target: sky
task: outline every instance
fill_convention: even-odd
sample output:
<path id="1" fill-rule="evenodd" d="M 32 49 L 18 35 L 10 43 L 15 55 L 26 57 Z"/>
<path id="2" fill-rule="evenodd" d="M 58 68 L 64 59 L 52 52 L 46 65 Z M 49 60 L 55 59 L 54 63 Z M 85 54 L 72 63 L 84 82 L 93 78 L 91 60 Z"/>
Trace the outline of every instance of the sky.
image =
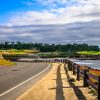
<path id="1" fill-rule="evenodd" d="M 62 43 L 64 44 L 69 43 L 86 43 L 96 45 L 100 45 L 100 0 L 0 0 L 0 42 L 8 41 L 12 41 L 17 42 L 15 41 L 28 42 L 37 42 L 48 43 L 52 44 L 53 43 L 57 44 Z"/>

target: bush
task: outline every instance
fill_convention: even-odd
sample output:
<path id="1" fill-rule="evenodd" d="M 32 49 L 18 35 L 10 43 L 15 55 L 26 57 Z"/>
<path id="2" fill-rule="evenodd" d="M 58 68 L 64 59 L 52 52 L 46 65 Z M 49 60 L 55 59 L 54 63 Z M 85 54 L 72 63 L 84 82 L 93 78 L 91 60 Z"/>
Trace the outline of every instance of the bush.
<path id="1" fill-rule="evenodd" d="M 69 81 L 74 82 L 76 81 L 76 79 L 72 77 L 69 79 Z"/>
<path id="2" fill-rule="evenodd" d="M 90 88 L 92 89 L 88 92 L 93 94 L 96 95 L 97 94 L 96 90 L 92 88 Z"/>
<path id="3" fill-rule="evenodd" d="M 16 64 L 8 60 L 2 59 L 0 59 L 0 65 L 3 66 L 11 66 Z"/>

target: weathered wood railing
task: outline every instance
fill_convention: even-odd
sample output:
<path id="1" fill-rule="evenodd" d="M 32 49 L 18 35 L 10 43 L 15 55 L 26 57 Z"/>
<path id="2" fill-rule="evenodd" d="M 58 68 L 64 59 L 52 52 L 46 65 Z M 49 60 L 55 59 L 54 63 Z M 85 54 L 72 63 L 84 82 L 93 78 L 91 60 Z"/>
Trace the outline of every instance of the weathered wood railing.
<path id="1" fill-rule="evenodd" d="M 40 62 L 53 63 L 60 62 L 61 63 L 65 63 L 66 61 L 66 59 L 37 59 L 33 62 Z"/>
<path id="2" fill-rule="evenodd" d="M 86 66 L 82 66 L 73 62 L 69 60 L 67 60 L 68 68 L 69 70 L 73 71 L 73 75 L 76 75 L 77 78 L 76 78 L 79 82 L 81 77 L 83 80 L 83 86 L 86 87 L 90 86 L 96 90 L 97 92 L 98 100 L 100 100 L 100 70 L 96 69 L 92 69 L 92 68 Z"/>
<path id="3" fill-rule="evenodd" d="M 50 63 L 54 63 L 58 62 L 63 63 L 65 62 L 64 59 L 35 59 L 31 60 L 25 59 L 24 60 L 20 60 L 17 62 L 39 62 L 37 63 L 41 62 Z"/>

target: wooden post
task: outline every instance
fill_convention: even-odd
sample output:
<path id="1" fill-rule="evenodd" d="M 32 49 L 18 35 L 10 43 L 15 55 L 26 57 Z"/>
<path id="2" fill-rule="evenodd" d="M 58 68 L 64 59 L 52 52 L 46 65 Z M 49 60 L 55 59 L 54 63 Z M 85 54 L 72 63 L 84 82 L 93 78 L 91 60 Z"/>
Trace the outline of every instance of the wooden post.
<path id="1" fill-rule="evenodd" d="M 65 62 L 64 67 L 66 74 L 68 71 L 68 67 L 67 69 L 66 64 Z"/>
<path id="2" fill-rule="evenodd" d="M 70 63 L 68 59 L 68 68 L 69 70 Z"/>
<path id="3" fill-rule="evenodd" d="M 98 97 L 98 100 L 100 100 L 100 76 L 98 76 L 98 89 L 97 93 Z"/>
<path id="4" fill-rule="evenodd" d="M 67 59 L 65 59 L 65 63 L 68 64 L 67 61 Z"/>
<path id="5" fill-rule="evenodd" d="M 72 70 L 72 62 L 70 61 L 68 61 L 68 67 L 71 72 Z"/>
<path id="6" fill-rule="evenodd" d="M 77 68 L 77 80 L 80 81 L 80 70 L 78 65 Z"/>
<path id="7" fill-rule="evenodd" d="M 84 74 L 83 81 L 83 85 L 84 87 L 88 87 L 89 85 L 87 81 L 88 77 L 89 78 L 87 74 L 87 70 L 85 68 L 84 70 Z"/>
<path id="8" fill-rule="evenodd" d="M 77 74 L 75 72 L 75 64 L 73 62 L 73 68 L 72 66 L 73 70 L 73 75 Z"/>
<path id="9" fill-rule="evenodd" d="M 65 71 L 67 69 L 66 64 L 65 62 L 64 67 Z"/>
<path id="10" fill-rule="evenodd" d="M 66 62 L 68 66 L 68 60 L 66 58 Z"/>
<path id="11" fill-rule="evenodd" d="M 64 59 L 62 59 L 62 63 L 64 63 Z"/>
<path id="12" fill-rule="evenodd" d="M 65 59 L 63 59 L 63 63 L 65 63 Z"/>

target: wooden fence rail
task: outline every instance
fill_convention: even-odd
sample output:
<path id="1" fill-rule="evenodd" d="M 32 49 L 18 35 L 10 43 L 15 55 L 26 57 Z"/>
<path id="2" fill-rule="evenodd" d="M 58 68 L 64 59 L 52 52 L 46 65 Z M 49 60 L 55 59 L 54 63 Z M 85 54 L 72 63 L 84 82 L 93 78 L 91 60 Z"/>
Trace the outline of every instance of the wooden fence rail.
<path id="1" fill-rule="evenodd" d="M 100 100 L 100 70 L 96 69 L 93 69 L 89 67 L 85 66 L 80 66 L 80 65 L 73 62 L 69 60 L 67 60 L 68 68 L 69 70 L 73 71 L 73 75 L 76 75 L 76 78 L 79 82 L 80 80 L 80 76 L 83 80 L 83 86 L 86 87 L 90 86 L 96 90 L 97 92 L 98 100 Z"/>

